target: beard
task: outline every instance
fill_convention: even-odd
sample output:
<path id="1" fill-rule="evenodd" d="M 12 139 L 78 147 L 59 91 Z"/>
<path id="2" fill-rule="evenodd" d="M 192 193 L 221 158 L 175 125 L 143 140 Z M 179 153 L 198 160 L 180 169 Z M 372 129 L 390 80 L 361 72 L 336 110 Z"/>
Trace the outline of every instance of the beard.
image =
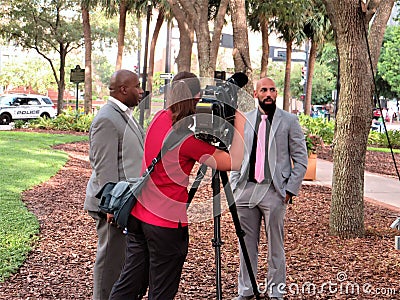
<path id="1" fill-rule="evenodd" d="M 276 108 L 276 101 L 269 97 L 263 100 L 259 100 L 259 105 L 263 111 L 267 114 L 274 112 Z M 267 100 L 268 102 L 272 101 L 272 103 L 266 103 Z"/>

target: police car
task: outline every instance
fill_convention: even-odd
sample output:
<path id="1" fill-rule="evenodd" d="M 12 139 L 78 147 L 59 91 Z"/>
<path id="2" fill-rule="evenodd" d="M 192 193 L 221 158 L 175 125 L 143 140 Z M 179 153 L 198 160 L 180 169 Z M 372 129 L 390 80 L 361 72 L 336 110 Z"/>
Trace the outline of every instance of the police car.
<path id="1" fill-rule="evenodd" d="M 47 97 L 42 95 L 22 94 L 7 94 L 0 96 L 0 125 L 7 125 L 15 120 L 24 120 L 37 118 L 41 117 L 54 118 L 57 112 L 56 108 L 51 99 Z"/>

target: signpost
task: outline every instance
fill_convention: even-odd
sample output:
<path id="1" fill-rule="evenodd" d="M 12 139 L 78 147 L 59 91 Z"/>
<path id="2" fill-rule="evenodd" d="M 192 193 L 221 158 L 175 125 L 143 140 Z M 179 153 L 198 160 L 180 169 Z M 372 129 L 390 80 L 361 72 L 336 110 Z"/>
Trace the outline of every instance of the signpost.
<path id="1" fill-rule="evenodd" d="M 81 83 L 85 81 L 85 69 L 81 69 L 79 65 L 76 65 L 75 69 L 71 69 L 70 78 L 70 82 L 72 82 L 76 84 L 76 112 L 78 116 L 79 108 L 78 100 L 79 88 L 79 83 Z"/>
<path id="2" fill-rule="evenodd" d="M 161 73 L 160 75 L 160 79 L 162 79 L 169 80 L 173 78 L 175 76 L 171 73 Z"/>

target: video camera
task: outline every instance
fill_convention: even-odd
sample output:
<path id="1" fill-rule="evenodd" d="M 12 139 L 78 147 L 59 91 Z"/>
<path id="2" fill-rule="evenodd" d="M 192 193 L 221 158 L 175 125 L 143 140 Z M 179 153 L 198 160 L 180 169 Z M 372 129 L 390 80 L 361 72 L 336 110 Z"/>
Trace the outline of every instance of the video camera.
<path id="1" fill-rule="evenodd" d="M 237 107 L 238 90 L 247 84 L 248 80 L 247 75 L 241 72 L 236 73 L 224 82 L 225 78 L 225 72 L 215 72 L 216 85 L 207 85 L 203 91 L 202 99 L 197 103 L 195 113 L 195 137 L 214 145 L 222 149 L 227 149 L 232 142 L 235 114 Z"/>

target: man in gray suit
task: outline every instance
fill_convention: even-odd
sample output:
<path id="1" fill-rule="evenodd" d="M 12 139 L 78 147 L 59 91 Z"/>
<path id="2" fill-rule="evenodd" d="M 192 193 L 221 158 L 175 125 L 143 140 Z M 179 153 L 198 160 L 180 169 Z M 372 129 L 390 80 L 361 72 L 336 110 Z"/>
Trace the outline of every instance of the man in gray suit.
<path id="1" fill-rule="evenodd" d="M 291 202 L 292 196 L 297 195 L 305 174 L 308 160 L 304 134 L 296 116 L 276 107 L 277 90 L 274 81 L 269 78 L 262 78 L 257 83 L 254 97 L 258 99 L 258 107 L 246 114 L 247 121 L 245 125 L 245 145 L 249 145 L 245 150 L 244 159 L 240 171 L 231 171 L 231 184 L 241 225 L 246 234 L 244 238 L 249 255 L 253 271 L 257 279 L 258 251 L 261 221 L 263 217 L 268 243 L 268 263 L 267 286 L 261 292 L 268 292 L 270 299 L 282 299 L 285 291 L 286 273 L 286 265 L 284 247 L 284 220 L 287 204 Z M 237 300 L 254 299 L 253 291 L 241 249 L 240 250 L 240 266 L 238 282 L 238 295 Z"/>
<path id="2" fill-rule="evenodd" d="M 129 70 L 119 70 L 112 75 L 109 86 L 110 96 L 107 104 L 102 107 L 94 119 L 89 132 L 90 143 L 89 158 L 93 171 L 87 186 L 84 208 L 95 219 L 98 238 L 97 251 L 93 274 L 94 285 L 93 290 L 93 299 L 98 300 L 108 299 L 113 285 L 118 278 L 124 262 L 126 243 L 125 236 L 119 228 L 112 224 L 112 215 L 103 216 L 99 215 L 99 200 L 95 196 L 106 183 L 122 181 L 128 178 L 140 176 L 143 152 L 143 143 L 144 133 L 132 115 L 133 107 L 138 105 L 142 97 L 143 91 L 140 86 L 138 76 Z"/>

